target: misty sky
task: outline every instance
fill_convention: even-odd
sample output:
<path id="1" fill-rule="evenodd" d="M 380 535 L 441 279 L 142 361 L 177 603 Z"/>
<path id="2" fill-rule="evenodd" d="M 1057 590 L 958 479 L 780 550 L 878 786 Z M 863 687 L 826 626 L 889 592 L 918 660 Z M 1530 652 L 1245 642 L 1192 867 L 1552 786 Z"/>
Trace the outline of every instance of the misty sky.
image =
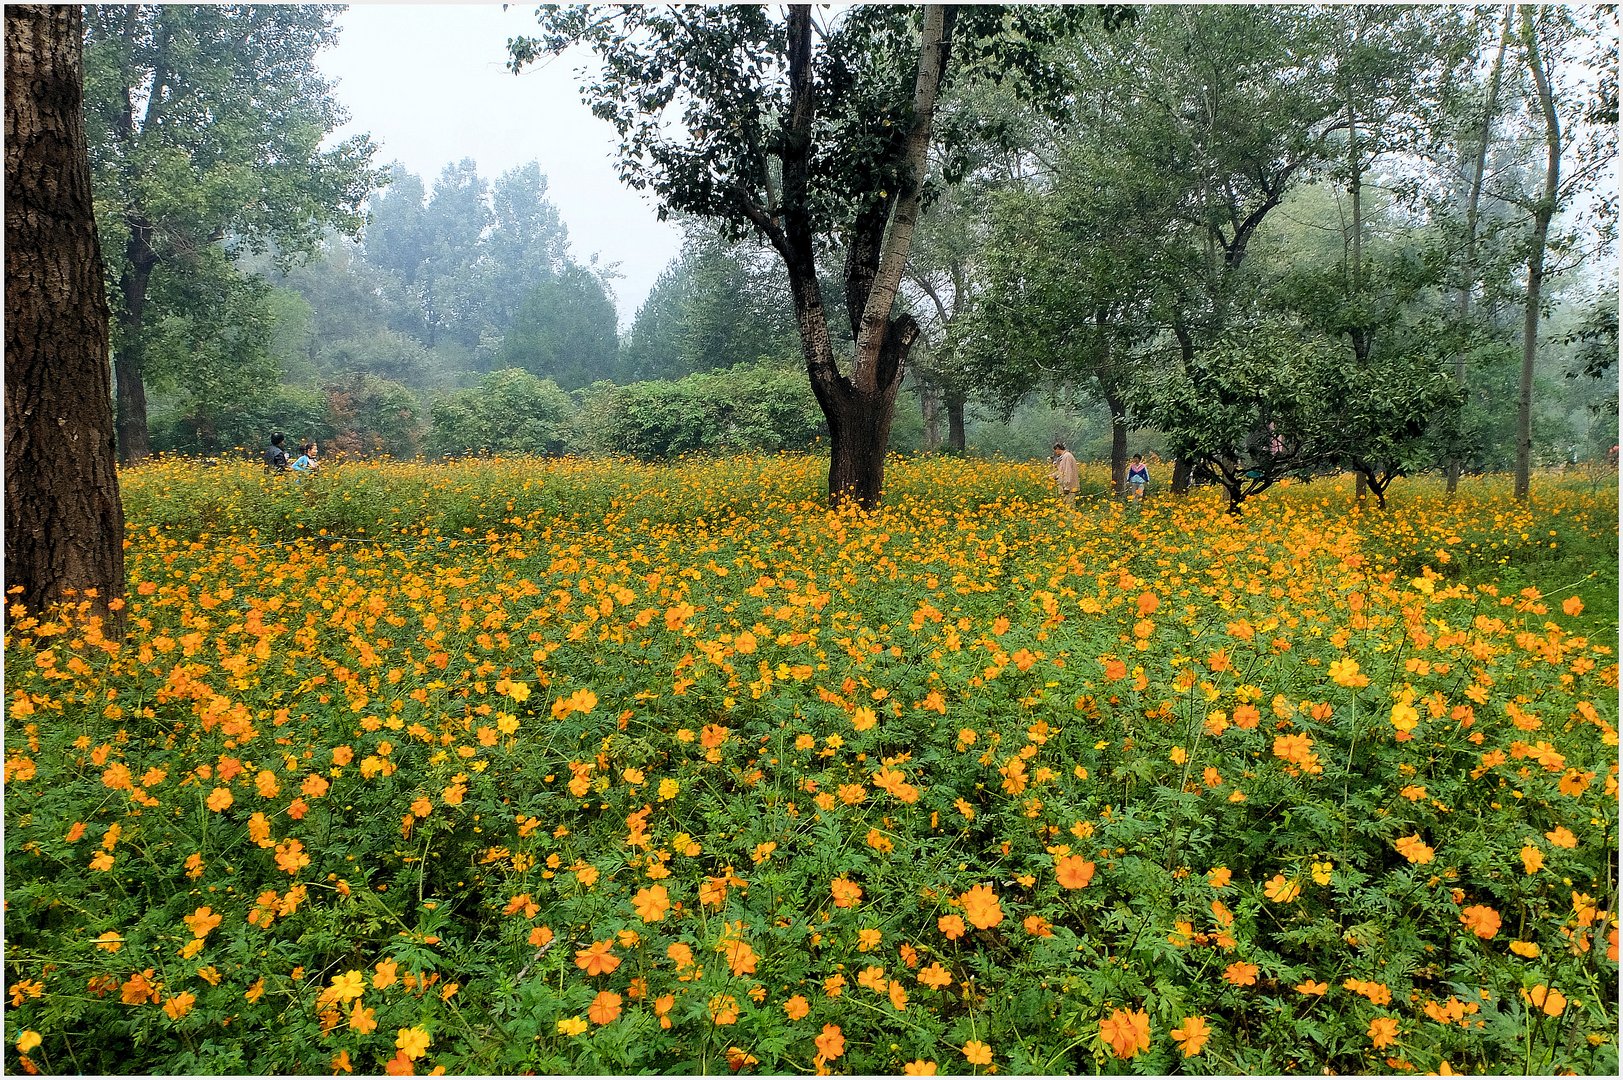
<path id="1" fill-rule="evenodd" d="M 593 117 L 580 100 L 575 73 L 580 61 L 570 54 L 516 76 L 505 70 L 506 40 L 535 30 L 534 4 L 422 4 L 356 4 L 339 17 L 340 44 L 318 55 L 319 67 L 336 84 L 336 95 L 352 116 L 339 136 L 367 131 L 379 146 L 378 163 L 399 162 L 430 186 L 446 164 L 470 157 L 489 181 L 513 166 L 536 160 L 549 183 L 549 196 L 567 226 L 574 257 L 584 263 L 596 254 L 601 265 L 618 263 L 622 277 L 613 282 L 622 327 L 628 325 L 661 270 L 680 248 L 680 230 L 657 221 L 651 202 L 620 185 L 613 167 L 614 134 L 610 125 Z"/>

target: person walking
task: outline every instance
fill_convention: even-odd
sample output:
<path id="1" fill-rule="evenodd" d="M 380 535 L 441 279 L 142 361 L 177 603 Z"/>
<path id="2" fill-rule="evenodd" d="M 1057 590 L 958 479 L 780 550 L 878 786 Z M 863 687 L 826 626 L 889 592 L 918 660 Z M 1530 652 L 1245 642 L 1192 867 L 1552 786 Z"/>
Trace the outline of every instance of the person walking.
<path id="1" fill-rule="evenodd" d="M 1054 444 L 1054 468 L 1049 477 L 1058 482 L 1061 500 L 1067 509 L 1074 509 L 1079 488 L 1079 468 L 1076 460 L 1063 443 L 1058 442 Z"/>
<path id="2" fill-rule="evenodd" d="M 1135 454 L 1127 470 L 1126 479 L 1129 489 L 1131 500 L 1137 502 L 1143 501 L 1149 477 L 1147 466 L 1144 462 L 1142 454 Z"/>
<path id="3" fill-rule="evenodd" d="M 287 471 L 290 463 L 287 453 L 283 448 L 285 438 L 282 432 L 276 432 L 271 435 L 270 444 L 264 452 L 264 464 L 266 473 L 282 473 Z"/>

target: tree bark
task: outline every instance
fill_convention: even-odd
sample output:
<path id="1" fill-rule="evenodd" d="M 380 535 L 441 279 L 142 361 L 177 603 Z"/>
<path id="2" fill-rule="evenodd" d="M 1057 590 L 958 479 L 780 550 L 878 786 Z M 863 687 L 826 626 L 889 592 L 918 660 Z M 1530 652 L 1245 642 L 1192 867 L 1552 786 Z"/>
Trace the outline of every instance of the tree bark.
<path id="1" fill-rule="evenodd" d="M 1527 5 L 1521 6 L 1521 28 L 1529 71 L 1534 81 L 1545 126 L 1547 158 L 1543 190 L 1534 210 L 1533 229 L 1529 252 L 1522 364 L 1519 378 L 1514 499 L 1525 503 L 1530 495 L 1532 432 L 1531 417 L 1534 362 L 1536 358 L 1545 250 L 1550 222 L 1555 211 L 1559 186 L 1560 130 L 1552 93 L 1540 54 L 1532 14 Z"/>
<path id="2" fill-rule="evenodd" d="M 1190 458 L 1179 456 L 1174 459 L 1174 466 L 1171 487 L 1171 493 L 1179 495 L 1187 495 L 1190 486 L 1193 469 L 1193 465 Z"/>
<path id="3" fill-rule="evenodd" d="M 1126 401 L 1119 395 L 1107 390 L 1104 395 L 1106 405 L 1109 410 L 1112 436 L 1111 443 L 1111 491 L 1119 495 L 1125 491 L 1125 478 L 1127 463 L 1128 428 L 1125 417 Z"/>
<path id="4" fill-rule="evenodd" d="M 932 383 L 920 383 L 920 401 L 924 432 L 923 436 L 924 450 L 928 452 L 936 452 L 942 447 L 942 439 L 940 427 L 942 398 L 940 388 Z"/>
<path id="5" fill-rule="evenodd" d="M 1496 113 L 1503 62 L 1511 34 L 1512 6 L 1506 5 L 1498 50 L 1490 73 L 1487 98 L 1478 135 L 1470 189 L 1466 209 L 1466 242 L 1463 272 L 1465 276 L 1457 295 L 1457 317 L 1462 333 L 1469 319 L 1475 272 L 1478 218 L 1485 171 L 1488 146 Z M 1462 463 L 1457 452 L 1448 461 L 1445 472 L 1448 494 L 1456 493 L 1462 469 Z M 1454 360 L 1455 380 L 1463 392 L 1466 385 L 1466 355 L 1463 346 L 1458 348 Z"/>
<path id="6" fill-rule="evenodd" d="M 36 614 L 59 602 L 89 599 L 91 610 L 117 629 L 122 623 L 124 521 L 117 480 L 108 352 L 109 319 L 98 236 L 95 227 L 83 111 L 82 10 L 79 6 L 11 5 L 5 9 L 5 585 L 9 602 Z"/>
<path id="7" fill-rule="evenodd" d="M 965 396 L 961 391 L 953 390 L 946 394 L 946 407 L 948 419 L 948 449 L 957 454 L 962 455 L 966 453 L 967 448 L 965 422 Z"/>
<path id="8" fill-rule="evenodd" d="M 137 462 L 152 455 L 144 387 L 144 305 L 152 271 L 159 259 L 146 240 L 151 228 L 132 221 L 130 238 L 126 252 L 128 267 L 118 280 L 121 305 L 118 316 L 121 335 L 120 347 L 114 357 L 117 390 L 116 423 L 119 458 L 126 464 Z"/>

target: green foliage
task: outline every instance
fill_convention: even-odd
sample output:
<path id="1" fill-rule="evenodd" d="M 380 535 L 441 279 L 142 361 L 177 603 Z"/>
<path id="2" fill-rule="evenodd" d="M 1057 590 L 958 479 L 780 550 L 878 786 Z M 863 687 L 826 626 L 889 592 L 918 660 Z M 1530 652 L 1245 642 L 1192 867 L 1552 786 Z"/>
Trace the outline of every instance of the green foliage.
<path id="1" fill-rule="evenodd" d="M 236 445 L 251 445 L 258 440 L 252 430 L 268 391 L 278 385 L 282 371 L 273 352 L 268 285 L 239 275 L 219 250 L 205 250 L 189 261 L 185 274 L 163 274 L 153 284 L 144 332 L 148 373 L 157 390 L 169 392 L 177 415 L 174 449 L 192 449 L 211 454 Z"/>
<path id="2" fill-rule="evenodd" d="M 525 295 L 497 355 L 500 364 L 523 369 L 567 389 L 575 389 L 616 373 L 618 363 L 617 315 L 603 280 L 586 268 L 572 265 L 539 283 Z"/>
<path id="3" fill-rule="evenodd" d="M 575 409 L 574 402 L 557 384 L 519 369 L 504 369 L 484 376 L 476 388 L 454 392 L 430 406 L 431 424 L 426 447 L 431 454 L 456 454 L 468 452 L 549 454 L 563 451 L 565 425 Z"/>
<path id="4" fill-rule="evenodd" d="M 680 255 L 660 274 L 622 344 L 620 369 L 628 381 L 677 378 L 694 373 L 757 363 L 764 359 L 799 356 L 799 342 L 786 299 L 788 288 L 780 265 L 765 262 L 762 252 L 744 245 L 730 245 L 697 227 L 690 230 Z"/>
<path id="5" fill-rule="evenodd" d="M 778 364 L 753 364 L 686 376 L 680 380 L 640 382 L 617 388 L 598 387 L 585 396 L 576 422 L 580 440 L 575 445 L 584 451 L 626 454 L 645 460 L 661 460 L 691 453 L 715 454 L 808 449 L 828 432 L 821 413 L 801 371 Z"/>

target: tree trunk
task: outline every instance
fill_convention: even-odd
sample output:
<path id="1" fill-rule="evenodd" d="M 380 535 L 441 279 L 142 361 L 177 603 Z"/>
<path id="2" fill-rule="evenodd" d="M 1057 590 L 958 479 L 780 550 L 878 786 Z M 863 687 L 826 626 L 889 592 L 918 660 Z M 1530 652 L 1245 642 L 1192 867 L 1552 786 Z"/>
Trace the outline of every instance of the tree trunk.
<path id="1" fill-rule="evenodd" d="M 1543 190 L 1534 211 L 1533 230 L 1529 251 L 1522 365 L 1519 379 L 1514 494 L 1516 501 L 1526 502 L 1530 495 L 1532 433 L 1531 426 L 1533 374 L 1536 355 L 1545 251 L 1550 222 L 1555 210 L 1559 183 L 1560 129 L 1552 94 L 1539 50 L 1531 11 L 1525 4 L 1521 9 L 1521 28 L 1529 70 L 1535 85 L 1545 125 L 1547 156 Z"/>
<path id="2" fill-rule="evenodd" d="M 832 446 L 829 482 L 830 494 L 839 493 L 835 502 L 853 500 L 865 509 L 877 507 L 882 499 L 885 459 L 894 407 L 894 390 L 888 395 L 867 396 L 855 393 L 846 396 L 828 415 Z"/>
<path id="3" fill-rule="evenodd" d="M 1191 460 L 1187 457 L 1179 456 L 1174 459 L 1173 475 L 1170 489 L 1173 494 L 1186 495 L 1190 488 L 1191 478 L 1193 469 Z"/>
<path id="4" fill-rule="evenodd" d="M 1128 429 L 1125 414 L 1125 403 L 1118 395 L 1106 392 L 1104 396 L 1110 416 L 1112 438 L 1111 443 L 1111 491 L 1119 495 L 1125 491 L 1125 477 L 1127 462 Z"/>
<path id="5" fill-rule="evenodd" d="M 109 330 L 102 261 L 94 218 L 82 104 L 82 10 L 79 6 L 11 5 L 5 9 L 5 584 L 8 600 L 36 613 L 58 602 L 89 598 L 92 611 L 120 627 L 124 578 L 124 524 L 117 479 L 108 359 Z"/>
<path id="6" fill-rule="evenodd" d="M 967 449 L 965 423 L 965 395 L 960 391 L 949 391 L 946 397 L 946 405 L 948 421 L 948 447 L 951 452 L 960 455 L 966 454 Z"/>
<path id="7" fill-rule="evenodd" d="M 941 392 L 939 387 L 932 383 L 925 382 L 920 385 L 920 401 L 923 424 L 923 449 L 927 452 L 936 452 L 941 448 L 942 440 L 940 427 L 941 415 Z"/>
<path id="8" fill-rule="evenodd" d="M 1497 53 L 1490 73 L 1487 98 L 1478 135 L 1471 185 L 1466 208 L 1466 243 L 1462 282 L 1457 297 L 1457 317 L 1462 333 L 1469 319 L 1475 272 L 1478 218 L 1485 171 L 1488 146 L 1497 109 L 1497 103 L 1504 57 L 1511 34 L 1512 7 L 1507 5 Z M 1457 452 L 1450 457 L 1446 467 L 1447 493 L 1456 493 L 1462 469 L 1462 463 Z M 1466 357 L 1464 347 L 1459 347 L 1454 358 L 1455 381 L 1463 391 L 1466 385 Z"/>
<path id="9" fill-rule="evenodd" d="M 145 459 L 152 454 L 149 433 L 144 384 L 144 306 L 151 273 L 158 259 L 144 238 L 146 230 L 132 224 L 132 235 L 127 248 L 129 267 L 119 278 L 121 305 L 119 316 L 121 345 L 114 358 L 117 396 L 116 425 L 119 456 L 122 462 L 129 464 Z"/>

